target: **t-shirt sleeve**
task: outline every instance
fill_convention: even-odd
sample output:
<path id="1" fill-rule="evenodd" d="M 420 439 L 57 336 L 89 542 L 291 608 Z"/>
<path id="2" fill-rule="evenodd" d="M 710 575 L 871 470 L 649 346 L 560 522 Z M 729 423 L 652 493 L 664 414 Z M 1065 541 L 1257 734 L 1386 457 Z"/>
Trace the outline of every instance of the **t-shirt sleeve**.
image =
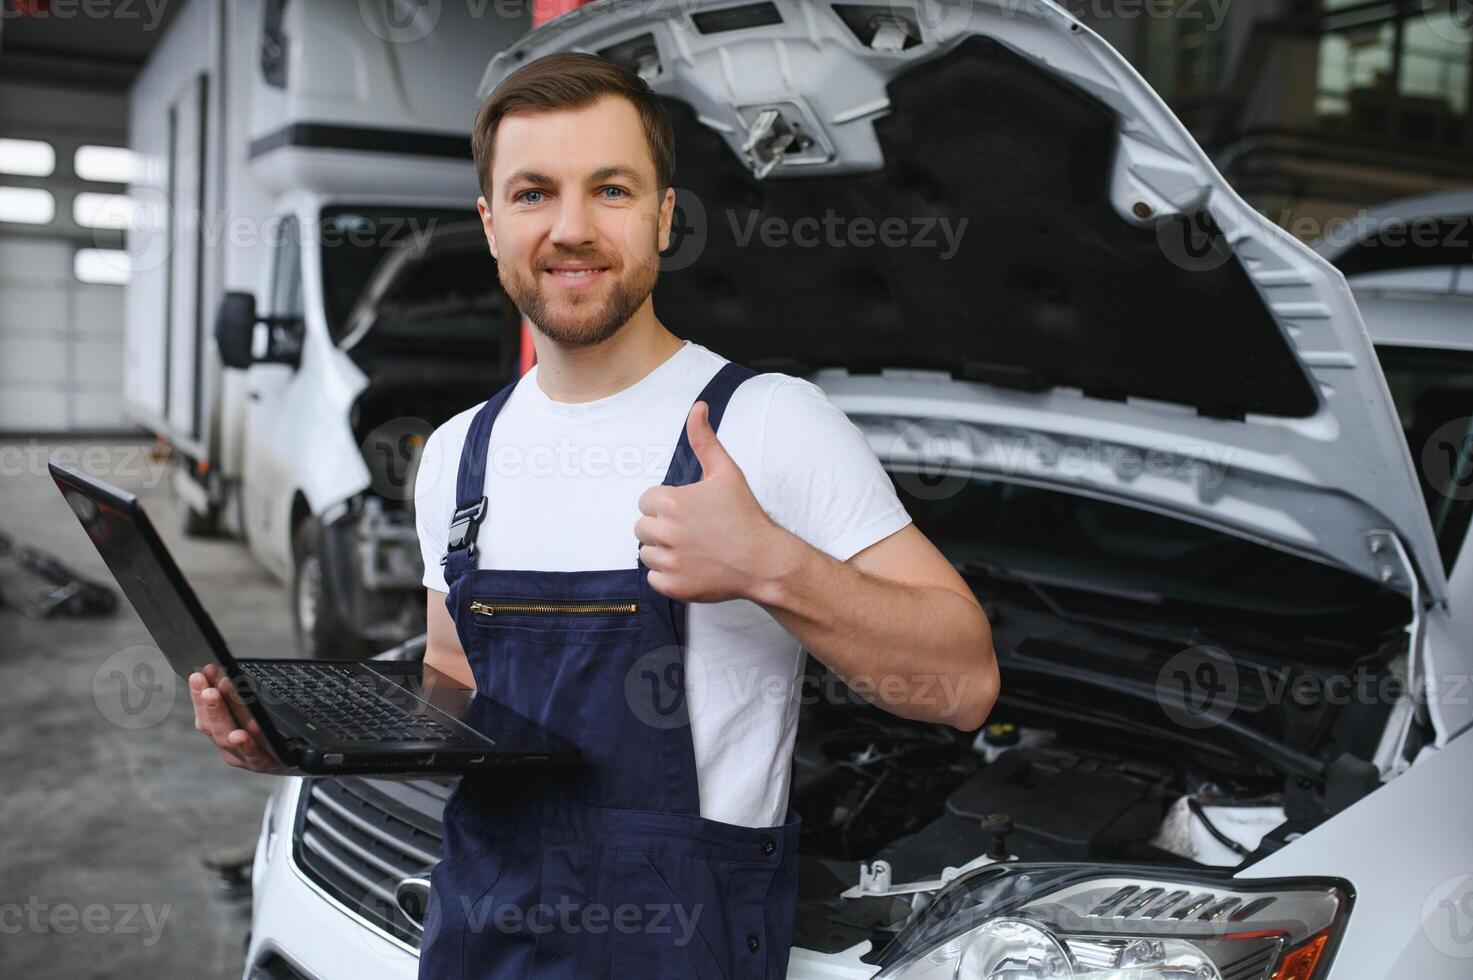
<path id="1" fill-rule="evenodd" d="M 444 592 L 449 591 L 440 559 L 444 555 L 448 539 L 449 523 L 454 507 L 454 472 L 450 471 L 451 480 L 446 479 L 447 472 L 443 449 L 445 442 L 441 429 L 436 429 L 425 442 L 416 476 L 414 493 L 416 528 L 424 567 L 423 584 L 428 589 Z"/>
<path id="2" fill-rule="evenodd" d="M 779 384 L 770 399 L 763 440 L 761 488 L 754 491 L 772 519 L 819 550 L 842 562 L 912 522 L 897 495 L 893 484 L 861 431 L 814 383 L 790 377 Z"/>

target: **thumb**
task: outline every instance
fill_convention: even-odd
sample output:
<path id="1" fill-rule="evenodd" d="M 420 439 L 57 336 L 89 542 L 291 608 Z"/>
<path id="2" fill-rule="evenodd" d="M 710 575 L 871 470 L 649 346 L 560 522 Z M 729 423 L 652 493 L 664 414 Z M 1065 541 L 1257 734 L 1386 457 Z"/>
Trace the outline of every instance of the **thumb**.
<path id="1" fill-rule="evenodd" d="M 739 469 L 719 441 L 709 422 L 707 404 L 701 400 L 694 405 L 688 418 L 687 435 L 693 451 L 702 468 L 703 481 Z"/>

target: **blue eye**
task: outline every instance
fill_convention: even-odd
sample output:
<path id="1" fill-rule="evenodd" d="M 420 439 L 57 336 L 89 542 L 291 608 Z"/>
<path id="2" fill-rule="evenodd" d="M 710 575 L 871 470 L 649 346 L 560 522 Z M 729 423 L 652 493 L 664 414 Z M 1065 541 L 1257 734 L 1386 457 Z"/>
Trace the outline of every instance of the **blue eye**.
<path id="1" fill-rule="evenodd" d="M 518 195 L 518 200 L 525 200 L 528 195 L 541 195 L 543 192 L 536 190 L 527 190 Z M 535 202 L 529 201 L 526 203 L 537 203 Z"/>
<path id="2" fill-rule="evenodd" d="M 625 194 L 624 188 L 611 186 L 603 188 L 603 190 L 608 191 L 615 191 L 622 195 Z"/>

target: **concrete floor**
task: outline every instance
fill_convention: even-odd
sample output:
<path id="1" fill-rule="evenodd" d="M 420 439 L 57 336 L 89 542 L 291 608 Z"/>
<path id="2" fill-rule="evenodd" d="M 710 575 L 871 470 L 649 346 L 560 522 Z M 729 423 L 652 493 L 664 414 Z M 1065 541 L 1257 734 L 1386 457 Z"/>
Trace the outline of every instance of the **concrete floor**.
<path id="1" fill-rule="evenodd" d="M 145 688 L 123 691 L 124 678 L 147 681 L 129 649 L 152 642 L 132 608 L 120 596 L 117 613 L 105 618 L 35 620 L 0 604 L 0 961 L 0 977 L 81 977 L 240 978 L 244 943 L 249 924 L 249 899 L 223 899 L 201 857 L 215 847 L 253 843 L 265 801 L 277 778 L 229 769 L 193 726 L 189 693 L 156 652 L 146 653 L 164 686 L 153 704 L 144 707 Z M 0 440 L 0 529 L 19 545 L 43 548 L 83 574 L 111 584 L 112 579 L 45 471 L 45 460 L 53 451 L 82 453 L 83 468 L 139 494 L 176 558 L 237 655 L 294 656 L 289 610 L 283 588 L 252 559 L 239 541 L 187 539 L 179 530 L 178 510 L 161 464 L 147 460 L 141 443 L 99 440 L 79 441 Z M 12 557 L 0 557 L 0 593 L 35 595 L 43 583 L 16 567 Z"/>

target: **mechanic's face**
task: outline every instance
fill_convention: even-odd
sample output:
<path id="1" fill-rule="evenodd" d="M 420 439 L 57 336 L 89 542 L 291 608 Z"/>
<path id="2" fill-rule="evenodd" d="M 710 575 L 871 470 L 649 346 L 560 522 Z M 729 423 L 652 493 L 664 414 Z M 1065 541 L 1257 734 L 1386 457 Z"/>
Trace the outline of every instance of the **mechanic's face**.
<path id="1" fill-rule="evenodd" d="M 636 108 L 624 98 L 608 96 L 583 109 L 511 114 L 503 118 L 498 129 L 490 178 L 491 196 L 477 202 L 502 287 L 542 334 L 561 344 L 592 345 L 609 338 L 649 301 L 658 275 L 659 251 L 668 247 L 674 203 L 673 187 L 658 195 L 654 164 Z"/>

